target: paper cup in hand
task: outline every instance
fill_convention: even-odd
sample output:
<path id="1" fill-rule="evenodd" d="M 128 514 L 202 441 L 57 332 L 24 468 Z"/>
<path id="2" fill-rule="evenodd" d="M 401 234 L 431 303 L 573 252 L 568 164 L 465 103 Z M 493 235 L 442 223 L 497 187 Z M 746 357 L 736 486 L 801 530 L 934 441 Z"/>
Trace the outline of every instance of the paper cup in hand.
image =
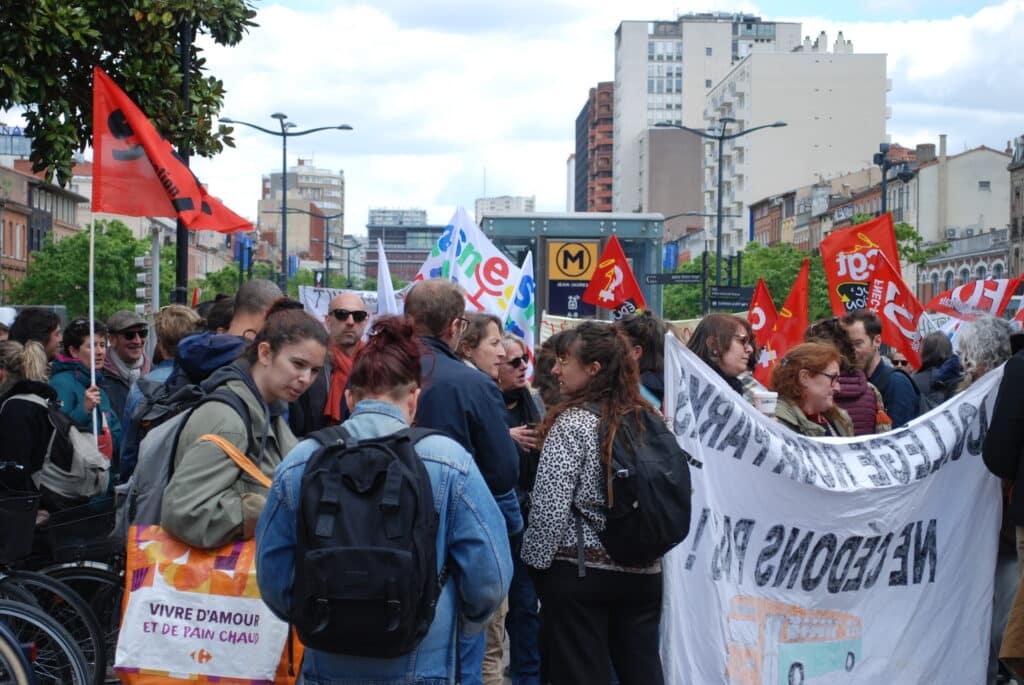
<path id="1" fill-rule="evenodd" d="M 753 404 L 756 409 L 767 416 L 774 416 L 778 397 L 778 393 L 766 390 L 757 390 L 752 393 Z"/>

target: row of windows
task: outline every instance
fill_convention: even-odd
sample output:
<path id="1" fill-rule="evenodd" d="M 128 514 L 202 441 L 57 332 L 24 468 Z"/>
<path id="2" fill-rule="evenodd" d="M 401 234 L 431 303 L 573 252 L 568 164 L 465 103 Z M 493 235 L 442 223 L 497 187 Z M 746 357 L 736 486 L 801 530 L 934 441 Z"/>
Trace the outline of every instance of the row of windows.
<path id="1" fill-rule="evenodd" d="M 648 65 L 648 78 L 661 77 L 673 77 L 682 78 L 682 65 L 676 65 L 654 64 L 653 63 Z"/>
<path id="2" fill-rule="evenodd" d="M 33 195 L 32 203 L 34 207 L 49 212 L 57 220 L 69 224 L 76 224 L 76 207 L 77 203 L 66 197 L 60 196 L 44 190 L 37 190 Z"/>
<path id="3" fill-rule="evenodd" d="M 653 79 L 648 79 L 648 85 L 647 92 L 651 94 L 676 93 L 682 93 L 682 78 L 672 79 L 671 78 L 665 79 L 655 78 Z"/>
<path id="4" fill-rule="evenodd" d="M 682 60 L 682 41 L 654 40 L 648 42 L 648 58 L 661 60 L 666 59 L 671 60 L 675 59 Z"/>
<path id="5" fill-rule="evenodd" d="M 961 268 L 958 274 L 960 285 L 973 280 L 983 280 L 989 277 L 985 264 L 981 264 L 975 269 L 973 277 L 970 269 L 966 267 Z M 955 286 L 955 275 L 953 269 L 947 269 L 942 277 L 942 291 L 949 290 Z M 991 279 L 1000 279 L 1005 277 L 1005 269 L 1003 263 L 997 262 L 992 266 Z M 932 272 L 930 279 L 933 288 L 933 292 L 937 294 L 940 290 L 940 276 L 938 272 Z"/>

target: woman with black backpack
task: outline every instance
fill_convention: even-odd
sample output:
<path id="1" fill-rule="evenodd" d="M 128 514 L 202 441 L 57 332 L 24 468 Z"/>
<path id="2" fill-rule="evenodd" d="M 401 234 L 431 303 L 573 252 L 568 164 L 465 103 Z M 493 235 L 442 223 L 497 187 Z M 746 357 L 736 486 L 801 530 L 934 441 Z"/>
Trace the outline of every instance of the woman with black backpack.
<path id="1" fill-rule="evenodd" d="M 357 682 L 363 685 L 390 685 L 394 683 L 456 683 L 459 679 L 458 634 L 477 635 L 505 597 L 513 573 L 505 520 L 471 455 L 455 441 L 439 433 L 410 428 L 420 395 L 421 350 L 408 317 L 381 317 L 370 329 L 366 346 L 356 355 L 344 396 L 352 415 L 341 425 L 313 433 L 289 454 L 275 475 L 257 531 L 257 576 L 262 599 L 280 617 L 293 623 L 305 647 L 302 672 L 305 683 Z M 429 531 L 413 525 L 433 523 Z"/>
<path id="2" fill-rule="evenodd" d="M 550 410 L 542 427 L 543 443 L 521 558 L 531 568 L 541 604 L 542 652 L 549 682 L 553 685 L 607 685 L 611 680 L 610 663 L 623 685 L 661 685 L 663 678 L 658 645 L 662 592 L 661 559 L 638 566 L 627 566 L 615 561 L 602 542 L 611 491 L 613 449 L 617 432 L 629 425 L 648 425 L 645 415 L 655 410 L 641 395 L 638 367 L 627 338 L 614 327 L 586 321 L 565 334 L 557 349 L 557 362 L 552 372 L 557 376 L 564 402 Z"/>

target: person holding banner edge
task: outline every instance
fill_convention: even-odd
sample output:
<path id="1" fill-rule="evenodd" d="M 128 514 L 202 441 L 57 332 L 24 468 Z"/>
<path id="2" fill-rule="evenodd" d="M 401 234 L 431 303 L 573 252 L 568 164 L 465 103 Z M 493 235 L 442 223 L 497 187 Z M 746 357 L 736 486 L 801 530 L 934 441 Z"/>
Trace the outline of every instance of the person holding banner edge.
<path id="1" fill-rule="evenodd" d="M 793 347 L 773 370 L 772 385 L 779 394 L 774 419 L 796 432 L 810 437 L 845 436 L 854 436 L 853 424 L 848 414 L 834 403 L 834 393 L 839 386 L 840 370 L 840 353 L 833 345 L 819 342 L 807 342 Z"/>

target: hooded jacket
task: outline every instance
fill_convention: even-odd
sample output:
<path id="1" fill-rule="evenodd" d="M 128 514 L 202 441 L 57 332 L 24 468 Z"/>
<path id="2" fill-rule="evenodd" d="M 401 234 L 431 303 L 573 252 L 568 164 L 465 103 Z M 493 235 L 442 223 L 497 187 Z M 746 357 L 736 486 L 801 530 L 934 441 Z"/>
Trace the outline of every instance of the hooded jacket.
<path id="1" fill-rule="evenodd" d="M 178 343 L 174 369 L 168 382 L 174 382 L 174 378 L 182 373 L 187 377 L 187 381 L 183 379 L 183 383 L 201 383 L 217 370 L 227 366 L 239 358 L 249 342 L 246 338 L 226 333 L 218 334 L 205 331 L 186 337 Z"/>
<path id="2" fill-rule="evenodd" d="M 55 391 L 63 412 L 69 416 L 74 424 L 81 429 L 92 432 L 92 424 L 91 413 L 84 409 L 84 393 L 90 384 L 90 373 L 83 361 L 59 355 L 52 363 L 49 384 Z M 101 387 L 102 370 L 96 370 L 97 383 L 100 387 L 100 409 L 109 427 L 115 448 L 121 444 L 121 426 L 119 416 L 114 412 L 108 395 Z"/>
<path id="3" fill-rule="evenodd" d="M 4 435 L 5 458 L 20 463 L 24 468 L 19 472 L 8 470 L 0 471 L 0 485 L 7 489 L 19 491 L 37 491 L 30 476 L 40 470 L 53 432 L 47 409 L 33 402 L 18 400 L 6 401 L 14 395 L 34 394 L 52 402 L 57 402 L 57 395 L 53 388 L 44 382 L 25 380 L 19 380 L 0 399 L 0 435 Z"/>
<path id="4" fill-rule="evenodd" d="M 839 389 L 834 395 L 835 404 L 846 412 L 853 423 L 855 436 L 870 435 L 891 430 L 892 422 L 885 413 L 884 404 L 877 389 L 869 383 L 862 370 L 855 368 L 842 372 L 839 378 Z"/>
<path id="5" fill-rule="evenodd" d="M 225 438 L 243 452 L 247 452 L 249 429 L 253 437 L 253 452 L 246 455 L 269 477 L 273 477 L 276 468 L 296 443 L 284 417 L 285 403 L 277 402 L 268 406 L 263 400 L 252 378 L 249 362 L 240 359 L 215 373 L 203 384 L 204 388 L 222 385 L 246 402 L 251 419 L 251 427 L 246 426 L 243 417 L 223 402 L 211 402 L 200 405 L 185 422 L 180 433 L 174 459 L 174 470 L 163 497 L 160 525 L 177 538 L 192 546 L 207 549 L 217 547 L 232 541 L 251 539 L 268 491 L 243 472 L 220 448 L 209 442 L 197 440 L 204 434 L 213 433 Z"/>

